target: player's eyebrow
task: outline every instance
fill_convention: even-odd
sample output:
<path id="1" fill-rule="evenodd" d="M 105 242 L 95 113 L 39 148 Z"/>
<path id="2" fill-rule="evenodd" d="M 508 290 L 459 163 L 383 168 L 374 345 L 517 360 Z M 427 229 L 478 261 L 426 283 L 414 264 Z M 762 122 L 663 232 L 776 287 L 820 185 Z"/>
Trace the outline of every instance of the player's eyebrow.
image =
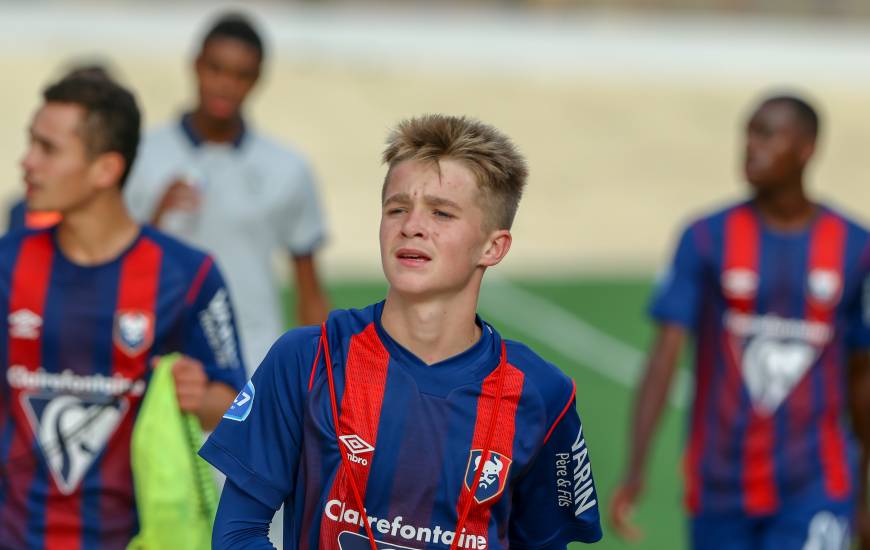
<path id="1" fill-rule="evenodd" d="M 28 130 L 28 135 L 31 141 L 40 145 L 44 147 L 56 147 L 56 144 L 46 135 L 38 133 L 34 127 L 30 127 Z"/>
<path id="2" fill-rule="evenodd" d="M 433 195 L 424 195 L 423 199 L 427 206 L 436 207 L 448 207 L 457 210 L 462 210 L 461 206 L 457 203 L 449 199 Z M 387 197 L 383 204 L 385 206 L 392 204 L 400 204 L 405 205 L 410 204 L 412 200 L 409 194 L 404 192 L 401 192 Z"/>
<path id="3" fill-rule="evenodd" d="M 394 194 L 386 198 L 383 203 L 384 206 L 391 203 L 407 204 L 411 202 L 410 196 L 406 193 L 403 192 Z"/>
<path id="4" fill-rule="evenodd" d="M 449 207 L 457 210 L 461 210 L 460 205 L 452 200 L 441 197 L 430 195 L 424 195 L 424 200 L 429 206 L 440 207 Z"/>

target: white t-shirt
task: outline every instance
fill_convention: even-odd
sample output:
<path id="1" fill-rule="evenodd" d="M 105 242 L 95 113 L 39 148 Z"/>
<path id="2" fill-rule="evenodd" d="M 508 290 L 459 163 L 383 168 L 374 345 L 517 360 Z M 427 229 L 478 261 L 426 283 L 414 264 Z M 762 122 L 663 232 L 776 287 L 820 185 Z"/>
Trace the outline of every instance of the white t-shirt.
<path id="1" fill-rule="evenodd" d="M 160 199 L 173 180 L 181 178 L 200 188 L 202 201 L 197 213 L 167 212 L 161 220 L 160 228 L 212 253 L 224 273 L 237 315 L 244 356 L 249 374 L 254 371 L 274 341 L 283 333 L 285 324 L 280 293 L 281 284 L 275 271 L 273 259 L 276 254 L 300 256 L 312 254 L 325 241 L 326 229 L 311 170 L 302 155 L 246 128 L 234 144 L 218 144 L 201 141 L 185 117 L 173 124 L 153 130 L 145 136 L 125 189 L 125 198 L 133 216 L 144 223 L 150 220 Z"/>

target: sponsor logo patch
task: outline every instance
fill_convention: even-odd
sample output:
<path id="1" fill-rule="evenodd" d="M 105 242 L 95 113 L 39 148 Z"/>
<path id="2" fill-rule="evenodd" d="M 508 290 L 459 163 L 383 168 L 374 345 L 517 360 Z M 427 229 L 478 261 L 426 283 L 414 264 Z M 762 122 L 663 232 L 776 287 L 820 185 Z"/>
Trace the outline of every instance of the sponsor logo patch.
<path id="1" fill-rule="evenodd" d="M 465 476 L 465 487 L 471 491 L 477 471 L 483 467 L 477 486 L 474 490 L 474 499 L 479 504 L 495 498 L 500 495 L 506 485 L 507 477 L 512 460 L 500 453 L 491 451 L 486 463 L 481 466 L 481 462 L 483 451 L 479 449 L 472 449 L 470 453 Z"/>
<path id="2" fill-rule="evenodd" d="M 238 368 L 241 364 L 236 343 L 232 312 L 228 295 L 226 290 L 222 288 L 216 292 L 205 310 L 199 313 L 200 323 L 210 347 L 214 354 L 218 366 L 222 368 Z"/>
<path id="3" fill-rule="evenodd" d="M 245 386 L 237 396 L 230 407 L 223 416 L 223 418 L 240 422 L 244 421 L 250 413 L 254 401 L 255 393 L 255 389 L 252 381 L 248 381 Z"/>
<path id="4" fill-rule="evenodd" d="M 136 357 L 149 349 L 153 342 L 154 334 L 154 322 L 151 313 L 141 310 L 119 310 L 115 316 L 113 332 L 114 341 L 118 348 L 129 357 Z"/>
<path id="5" fill-rule="evenodd" d="M 127 411 L 128 405 L 126 398 L 112 398 L 107 396 L 91 395 L 23 394 L 20 401 L 49 470 L 60 492 L 66 496 L 74 493 L 96 458 L 100 455 Z"/>

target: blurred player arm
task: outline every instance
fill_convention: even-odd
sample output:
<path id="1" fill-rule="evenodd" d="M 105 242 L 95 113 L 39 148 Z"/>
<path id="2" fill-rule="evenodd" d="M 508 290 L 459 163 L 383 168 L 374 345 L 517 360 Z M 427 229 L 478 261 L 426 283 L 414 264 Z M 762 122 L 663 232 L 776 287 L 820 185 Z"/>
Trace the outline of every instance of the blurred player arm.
<path id="1" fill-rule="evenodd" d="M 209 380 L 204 367 L 200 361 L 188 356 L 181 356 L 174 364 L 172 369 L 178 403 L 181 411 L 195 414 L 204 430 L 210 431 L 216 427 L 225 411 L 229 408 L 237 394 L 237 390 L 223 382 Z"/>
<path id="2" fill-rule="evenodd" d="M 326 221 L 321 206 L 313 173 L 307 164 L 301 163 L 296 166 L 291 181 L 295 183 L 287 187 L 294 191 L 288 194 L 286 208 L 287 214 L 284 219 L 283 236 L 284 244 L 289 252 L 296 285 L 296 320 L 298 325 L 318 325 L 325 321 L 329 311 L 329 305 L 317 274 L 315 256 L 327 239 Z"/>
<path id="3" fill-rule="evenodd" d="M 864 349 L 851 353 L 849 364 L 849 374 L 848 387 L 849 409 L 854 432 L 859 443 L 860 450 L 859 454 L 858 481 L 856 489 L 857 508 L 856 529 L 860 542 L 860 549 L 870 549 L 870 511 L 867 498 L 868 474 L 870 467 L 870 351 Z"/>
<path id="4" fill-rule="evenodd" d="M 252 549 L 275 549 L 268 537 L 270 523 L 274 515 L 275 511 L 246 492 L 230 479 L 227 479 L 222 492 L 214 524 L 212 546 L 213 550 Z"/>
<path id="5" fill-rule="evenodd" d="M 610 513 L 611 521 L 616 532 L 627 539 L 636 541 L 641 535 L 640 531 L 631 522 L 629 518 L 636 502 L 644 490 L 646 468 L 651 442 L 667 400 L 680 352 L 686 338 L 686 329 L 679 324 L 661 323 L 659 327 L 655 343 L 649 357 L 642 377 L 638 386 L 633 410 L 628 463 L 625 473 L 611 500 Z"/>
<path id="6" fill-rule="evenodd" d="M 200 207 L 201 197 L 198 189 L 194 186 L 180 179 L 175 179 L 167 186 L 157 201 L 149 220 L 149 223 L 158 227 L 164 215 L 168 212 L 174 210 L 189 212 L 195 212 Z"/>
<path id="7" fill-rule="evenodd" d="M 325 321 L 329 311 L 329 305 L 317 275 L 314 254 L 300 256 L 293 256 L 292 260 L 297 292 L 297 324 L 302 325 L 318 325 Z"/>
<path id="8" fill-rule="evenodd" d="M 694 225 L 686 229 L 681 236 L 671 267 L 659 282 L 650 307 L 650 314 L 658 323 L 657 333 L 638 387 L 634 403 L 629 445 L 629 455 L 625 473 L 611 500 L 610 507 L 610 516 L 615 532 L 631 541 L 639 538 L 642 534 L 630 521 L 630 516 L 636 502 L 644 490 L 646 466 L 651 442 L 669 393 L 678 359 L 688 333 L 696 323 L 704 272 L 704 259 Z"/>

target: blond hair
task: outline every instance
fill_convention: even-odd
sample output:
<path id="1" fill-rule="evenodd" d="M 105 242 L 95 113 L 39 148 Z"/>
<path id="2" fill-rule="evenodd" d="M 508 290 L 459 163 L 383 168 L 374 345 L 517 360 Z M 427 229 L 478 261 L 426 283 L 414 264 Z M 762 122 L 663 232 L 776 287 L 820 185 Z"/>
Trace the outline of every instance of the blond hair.
<path id="1" fill-rule="evenodd" d="M 441 160 L 449 159 L 459 161 L 475 175 L 481 194 L 481 203 L 488 229 L 510 229 L 513 222 L 528 174 L 526 161 L 508 137 L 497 129 L 472 118 L 432 114 L 403 120 L 390 132 L 383 155 L 383 162 L 389 166 L 384 185 L 384 190 L 391 171 L 397 164 L 407 160 L 413 160 L 437 163 Z"/>

